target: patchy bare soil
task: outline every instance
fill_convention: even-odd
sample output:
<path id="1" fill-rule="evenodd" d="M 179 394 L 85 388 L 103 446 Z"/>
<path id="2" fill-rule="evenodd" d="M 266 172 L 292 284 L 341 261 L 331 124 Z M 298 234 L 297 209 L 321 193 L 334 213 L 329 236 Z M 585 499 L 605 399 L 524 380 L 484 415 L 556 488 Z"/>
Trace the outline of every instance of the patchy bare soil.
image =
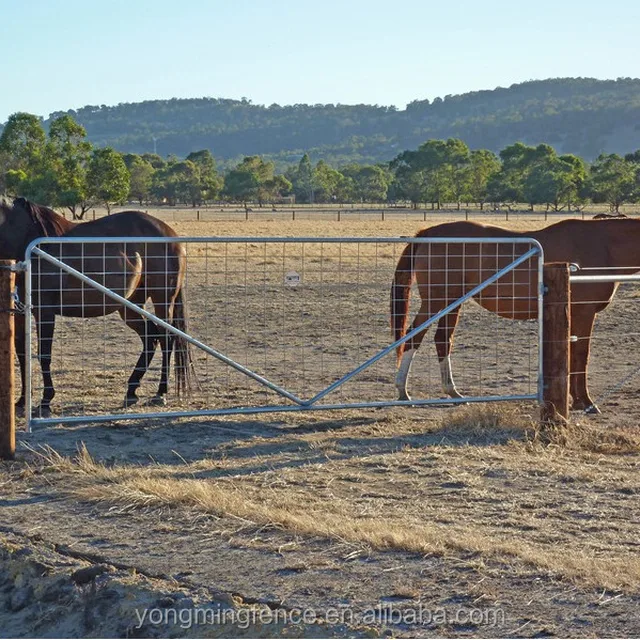
<path id="1" fill-rule="evenodd" d="M 640 577 L 640 450 L 638 378 L 632 378 L 602 402 L 603 415 L 593 420 L 575 414 L 571 428 L 558 433 L 537 433 L 535 406 L 528 404 L 430 408 L 364 410 L 183 420 L 114 421 L 103 424 L 40 426 L 31 434 L 20 433 L 17 461 L 2 464 L 2 584 L 0 626 L 8 635 L 109 636 L 337 636 L 360 635 L 504 637 L 580 636 L 632 637 L 639 633 Z M 238 340 L 249 364 L 306 393 L 329 381 L 348 364 L 389 342 L 386 315 L 390 253 L 369 290 L 360 281 L 359 302 L 324 295 L 326 334 L 307 324 L 302 335 L 273 327 L 268 295 L 246 300 L 250 332 L 243 332 L 237 296 L 224 298 L 204 274 L 190 294 L 195 329 L 221 331 L 219 344 Z M 66 338 L 72 350 L 59 357 L 57 411 L 74 414 L 82 403 L 94 412 L 117 406 L 136 351 L 120 348 L 128 331 L 109 319 L 63 326 L 56 339 Z M 527 389 L 536 370 L 530 324 L 485 324 L 499 321 L 471 305 L 452 359 L 461 389 Z M 628 287 L 600 320 L 593 349 L 592 388 L 601 396 L 636 367 L 633 289 Z M 242 235 L 409 235 L 423 224 L 354 222 L 346 226 L 298 222 L 248 225 Z M 238 613 L 234 625 L 148 623 L 136 631 L 137 611 L 201 611 L 215 609 L 287 612 L 282 619 L 240 629 Z M 200 407 L 265 399 L 265 393 L 201 360 L 197 367 L 208 388 L 197 399 Z M 341 397 L 394 397 L 391 358 Z M 426 343 L 417 360 L 412 388 L 420 398 L 439 394 L 432 345 Z M 180 233 L 193 235 L 241 233 L 228 225 L 177 223 Z M 99 325 L 111 338 L 100 352 L 98 372 L 87 353 L 98 353 L 89 333 Z M 268 345 L 288 334 L 292 339 L 289 351 L 279 346 L 280 359 L 265 359 Z M 80 586 L 71 576 L 78 569 L 97 566 L 106 569 Z M 313 623 L 295 625 L 290 616 L 300 610 L 314 613 Z M 342 299 L 342 314 L 362 321 L 338 323 L 331 305 Z M 295 318 L 312 318 L 316 308 L 297 306 Z M 225 310 L 205 325 L 203 309 L 220 309 Z M 153 371 L 142 396 L 152 393 L 158 371 Z M 168 410 L 182 405 L 172 398 Z"/>

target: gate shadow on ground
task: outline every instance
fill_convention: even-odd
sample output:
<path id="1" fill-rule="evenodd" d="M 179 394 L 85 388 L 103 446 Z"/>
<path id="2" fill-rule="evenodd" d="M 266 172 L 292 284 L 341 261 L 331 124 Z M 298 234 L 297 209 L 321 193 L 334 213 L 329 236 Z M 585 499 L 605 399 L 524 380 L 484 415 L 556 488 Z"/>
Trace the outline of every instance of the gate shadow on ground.
<path id="1" fill-rule="evenodd" d="M 383 415 L 368 415 L 323 419 L 318 415 L 298 415 L 296 423 L 273 419 L 267 421 L 251 419 L 228 421 L 224 420 L 150 421 L 143 425 L 126 421 L 39 429 L 31 434 L 18 434 L 22 449 L 49 446 L 62 455 L 73 456 L 83 443 L 95 459 L 109 465 L 142 465 L 161 464 L 176 465 L 176 474 L 181 475 L 180 465 L 204 459 L 225 461 L 220 467 L 199 471 L 184 471 L 184 475 L 193 478 L 210 478 L 249 474 L 338 460 L 359 459 L 383 455 L 409 449 L 426 449 L 432 447 L 494 446 L 526 438 L 523 428 L 503 426 L 477 428 L 467 425 L 447 424 L 446 415 L 426 414 L 419 410 L 410 414 L 391 411 Z M 393 434 L 397 422 L 397 430 L 406 432 Z"/>

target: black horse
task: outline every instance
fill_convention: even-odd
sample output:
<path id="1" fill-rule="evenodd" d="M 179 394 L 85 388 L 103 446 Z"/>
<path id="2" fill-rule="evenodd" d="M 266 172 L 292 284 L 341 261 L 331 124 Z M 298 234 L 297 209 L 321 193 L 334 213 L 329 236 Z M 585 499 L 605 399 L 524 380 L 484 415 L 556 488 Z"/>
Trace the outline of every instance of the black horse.
<path id="1" fill-rule="evenodd" d="M 163 404 L 167 393 L 171 355 L 174 350 L 177 393 L 188 392 L 191 386 L 192 364 L 188 341 L 167 331 L 43 259 L 34 259 L 32 263 L 32 302 L 38 336 L 38 349 L 44 385 L 39 411 L 42 417 L 50 416 L 50 404 L 55 394 L 51 373 L 51 355 L 56 315 L 72 317 L 100 317 L 117 311 L 128 326 L 140 336 L 143 348 L 128 382 L 124 405 L 129 406 L 138 402 L 137 391 L 159 343 L 162 350 L 162 364 L 160 384 L 153 402 Z M 183 331 L 188 330 L 183 286 L 186 264 L 185 248 L 177 241 L 165 243 L 144 243 L 132 241 L 91 244 L 47 244 L 42 249 L 141 307 L 151 299 L 155 315 Z M 37 237 L 158 237 L 177 238 L 175 231 L 162 221 L 140 211 L 127 211 L 86 223 L 73 223 L 46 207 L 34 204 L 23 198 L 16 198 L 11 206 L 0 202 L 0 258 L 24 260 L 26 248 Z M 16 404 L 16 411 L 23 412 L 25 400 L 25 344 L 24 317 L 16 316 L 16 351 L 20 364 L 22 392 Z M 24 274 L 17 274 L 18 291 L 24 292 Z"/>

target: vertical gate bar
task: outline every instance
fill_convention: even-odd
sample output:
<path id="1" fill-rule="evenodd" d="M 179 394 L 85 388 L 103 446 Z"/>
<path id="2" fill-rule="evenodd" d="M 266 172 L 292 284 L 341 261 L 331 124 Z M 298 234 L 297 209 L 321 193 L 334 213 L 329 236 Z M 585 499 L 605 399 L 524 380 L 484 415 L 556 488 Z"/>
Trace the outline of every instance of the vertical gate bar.
<path id="1" fill-rule="evenodd" d="M 538 319 L 538 388 L 537 392 L 538 400 L 538 404 L 542 405 L 544 401 L 544 377 L 543 373 L 544 357 L 544 351 L 543 347 L 544 333 L 543 325 L 544 319 L 544 255 L 542 247 L 539 247 L 537 258 L 537 297 L 538 311 L 537 315 Z"/>
<path id="2" fill-rule="evenodd" d="M 25 284 L 25 307 L 24 311 L 25 315 L 24 329 L 25 333 L 25 408 L 24 406 L 26 424 L 25 429 L 27 433 L 31 433 L 32 409 L 32 313 L 33 308 L 32 299 L 32 258 L 28 251 L 26 257 Z"/>

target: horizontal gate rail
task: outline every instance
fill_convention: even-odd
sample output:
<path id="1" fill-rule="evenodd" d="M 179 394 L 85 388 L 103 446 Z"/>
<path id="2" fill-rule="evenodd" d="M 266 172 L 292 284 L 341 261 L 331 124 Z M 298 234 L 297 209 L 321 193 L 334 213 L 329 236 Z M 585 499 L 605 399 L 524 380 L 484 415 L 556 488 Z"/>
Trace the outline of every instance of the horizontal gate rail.
<path id="1" fill-rule="evenodd" d="M 570 275 L 570 283 L 574 284 L 583 283 L 606 283 L 640 282 L 640 274 L 614 275 L 616 274 L 600 275 Z"/>

